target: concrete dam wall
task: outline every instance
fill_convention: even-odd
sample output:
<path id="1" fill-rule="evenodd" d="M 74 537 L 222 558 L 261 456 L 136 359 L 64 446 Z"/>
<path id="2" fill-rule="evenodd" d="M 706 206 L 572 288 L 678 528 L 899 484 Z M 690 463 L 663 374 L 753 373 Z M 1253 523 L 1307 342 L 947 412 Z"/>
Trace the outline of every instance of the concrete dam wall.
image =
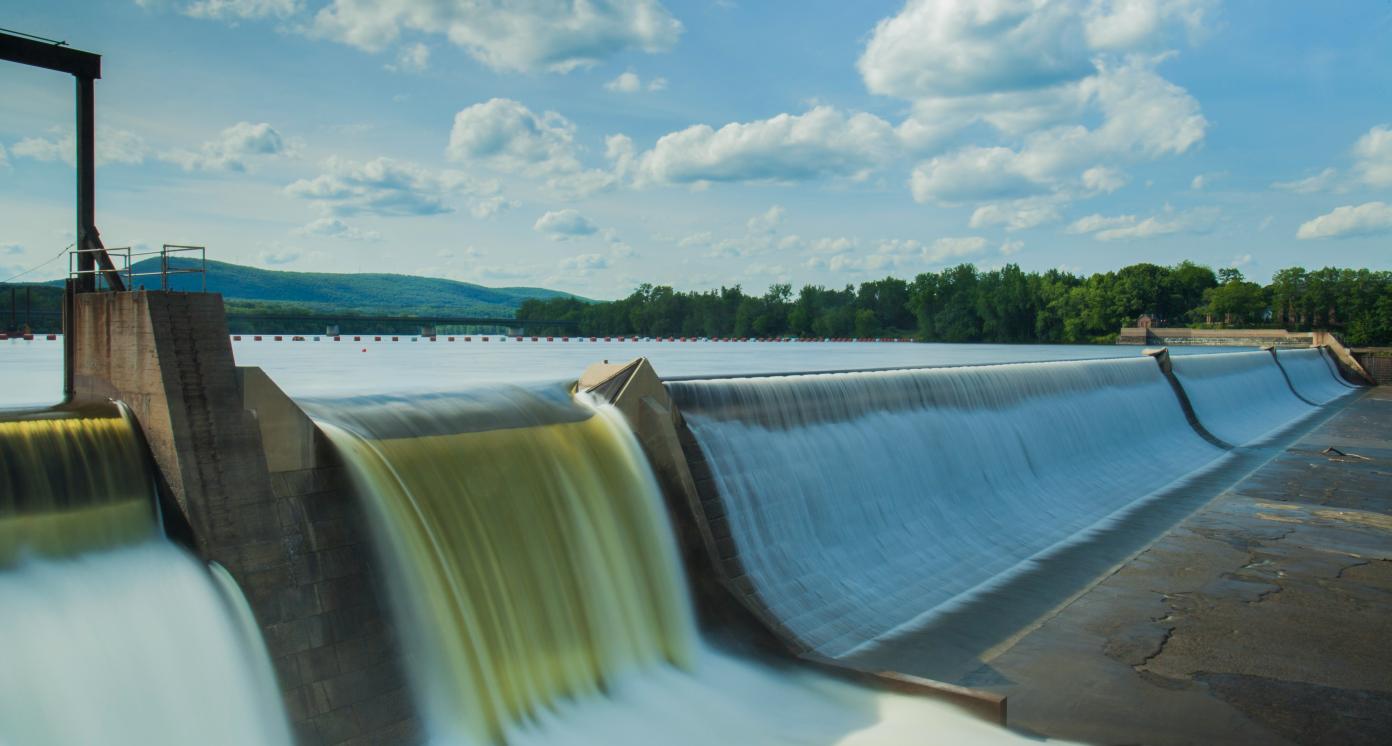
<path id="1" fill-rule="evenodd" d="M 1137 539 L 1192 510 L 1195 480 L 1240 457 L 1235 453 L 1307 423 L 1352 393 L 1325 356 L 1304 351 L 1247 353 L 1204 366 L 1158 358 L 663 382 L 645 360 L 587 371 L 576 393 L 561 387 L 498 387 L 450 394 L 292 400 L 259 369 L 235 367 L 218 296 L 131 292 L 77 296 L 74 378 L 81 401 L 0 424 L 0 456 L 11 480 L 0 486 L 0 596 L 30 617 L 100 615 L 111 594 L 140 599 L 161 585 L 170 596 L 149 616 L 112 620 L 137 650 L 147 635 L 163 635 L 170 659 L 144 688 L 171 689 L 138 731 L 111 733 L 108 742 L 186 742 L 190 722 L 227 723 L 228 743 L 647 743 L 658 729 L 673 743 L 792 741 L 894 744 L 910 733 L 932 733 L 949 742 L 1011 742 L 1002 697 L 895 673 L 883 645 L 952 616 L 1005 635 L 1136 547 Z M 40 730 L 49 720 L 0 718 L 0 740 L 41 744 L 72 739 Z M 83 699 L 104 704 L 86 726 L 97 728 L 120 712 L 113 681 L 96 677 Z M 1244 391 L 1283 392 L 1290 401 L 1249 407 L 1226 400 Z M 75 589 L 47 611 L 32 590 L 40 583 Z M 76 648 L 64 665 L 78 674 L 108 650 Z M 82 559 L 62 574 L 28 555 L 45 552 Z M 205 651 L 210 667 L 180 671 L 191 650 Z M 968 649 L 967 642 L 943 635 L 931 646 Z M 789 650 L 813 665 L 787 668 Z M 35 640 L 32 625 L 10 639 Z M 999 615 L 1003 599 L 1023 611 Z"/>

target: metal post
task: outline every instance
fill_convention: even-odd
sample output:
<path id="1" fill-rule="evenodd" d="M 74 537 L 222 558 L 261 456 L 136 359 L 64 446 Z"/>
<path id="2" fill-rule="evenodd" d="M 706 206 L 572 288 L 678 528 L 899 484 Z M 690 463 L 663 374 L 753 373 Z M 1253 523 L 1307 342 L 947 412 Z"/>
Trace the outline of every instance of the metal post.
<path id="1" fill-rule="evenodd" d="M 74 325 L 74 297 L 76 280 L 69 278 L 65 283 L 63 296 L 62 317 L 62 325 L 64 356 L 63 389 L 64 393 L 63 402 L 71 402 L 75 396 L 74 352 L 75 348 Z"/>
<path id="2" fill-rule="evenodd" d="M 78 250 L 78 267 L 77 292 L 93 292 L 96 288 L 95 255 L 88 250 L 94 248 L 90 243 L 95 222 L 95 173 L 94 90 L 94 82 L 92 78 L 79 75 L 75 77 L 77 87 L 76 106 L 76 123 L 77 219 L 75 243 Z"/>

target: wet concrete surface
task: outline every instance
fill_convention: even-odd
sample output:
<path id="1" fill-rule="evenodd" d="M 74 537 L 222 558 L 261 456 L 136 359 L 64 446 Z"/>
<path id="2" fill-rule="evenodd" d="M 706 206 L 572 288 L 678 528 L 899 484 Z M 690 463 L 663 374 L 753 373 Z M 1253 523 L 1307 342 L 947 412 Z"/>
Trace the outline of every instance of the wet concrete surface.
<path id="1" fill-rule="evenodd" d="M 1096 585 L 1037 622 L 1030 631 L 982 657 L 980 666 L 955 678 L 956 682 L 1009 695 L 1010 726 L 1025 732 L 1104 744 L 1392 744 L 1392 386 L 1367 392 L 1165 534 Z M 900 670 L 913 671 L 913 660 L 901 660 Z"/>

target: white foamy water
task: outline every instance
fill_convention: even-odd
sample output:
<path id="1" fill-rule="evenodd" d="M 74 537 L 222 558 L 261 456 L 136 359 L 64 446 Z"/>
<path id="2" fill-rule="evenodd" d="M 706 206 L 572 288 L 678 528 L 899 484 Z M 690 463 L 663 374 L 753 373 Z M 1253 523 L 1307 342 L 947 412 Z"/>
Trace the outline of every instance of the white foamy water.
<path id="1" fill-rule="evenodd" d="M 276 684 L 256 629 L 243 629 L 233 602 L 222 594 L 235 592 L 235 586 L 220 587 L 195 559 L 159 538 L 141 544 L 67 559 L 31 559 L 0 572 L 0 742 L 8 746 L 71 746 L 75 744 L 109 744 L 113 746 L 271 745 L 291 743 Z"/>
<path id="2" fill-rule="evenodd" d="M 1269 351 L 1258 351 L 1173 358 L 1173 370 L 1187 394 L 1200 421 L 1209 432 L 1230 444 L 1241 446 L 1261 443 L 1314 412 L 1316 408 L 1298 398 Z"/>
<path id="3" fill-rule="evenodd" d="M 1107 523 L 1108 519 L 1224 453 L 1194 433 L 1155 361 L 1143 359 L 681 382 L 668 384 L 711 467 L 744 568 L 769 609 L 805 644 L 832 658 L 847 655 L 892 633 L 913 628 L 1027 567 L 1030 560 Z"/>
<path id="4" fill-rule="evenodd" d="M 484 394 L 308 402 L 350 467 L 374 518 L 374 529 L 392 581 L 395 617 L 410 653 L 407 663 L 435 744 L 551 744 L 615 746 L 742 744 L 872 745 L 1016 743 L 1029 740 L 933 700 L 876 692 L 799 670 L 779 670 L 710 649 L 698 636 L 673 537 L 654 477 L 621 415 L 606 406 L 596 411 L 571 404 L 564 395 L 497 388 Z"/>
<path id="5" fill-rule="evenodd" d="M 1316 404 L 1327 404 L 1350 394 L 1356 389 L 1342 382 L 1323 348 L 1304 349 L 1276 350 L 1279 362 L 1287 374 L 1292 385 L 1301 397 Z"/>

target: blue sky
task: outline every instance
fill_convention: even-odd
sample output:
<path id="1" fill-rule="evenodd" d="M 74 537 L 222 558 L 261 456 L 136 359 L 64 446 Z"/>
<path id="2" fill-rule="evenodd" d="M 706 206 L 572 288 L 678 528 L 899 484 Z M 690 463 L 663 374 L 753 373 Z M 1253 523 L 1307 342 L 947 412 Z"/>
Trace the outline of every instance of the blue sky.
<path id="1" fill-rule="evenodd" d="M 406 272 L 498 285 L 541 285 L 602 298 L 622 296 L 642 281 L 699 289 L 738 283 L 757 291 L 776 281 L 837 286 L 892 274 L 905 277 L 963 262 L 1093 272 L 1140 261 L 1238 266 L 1260 281 L 1284 265 L 1392 267 L 1392 4 L 1382 0 L 1323 3 L 1198 0 L 946 0 L 806 3 L 502 0 L 149 0 L 94 3 L 51 0 L 6 7 L 0 26 L 60 39 L 104 56 L 104 78 L 98 82 L 98 222 L 108 246 L 205 243 L 213 258 L 279 269 Z M 71 82 L 61 74 L 6 64 L 0 73 L 0 279 L 48 260 L 72 240 Z M 61 260 L 25 277 L 47 279 L 66 271 Z"/>

